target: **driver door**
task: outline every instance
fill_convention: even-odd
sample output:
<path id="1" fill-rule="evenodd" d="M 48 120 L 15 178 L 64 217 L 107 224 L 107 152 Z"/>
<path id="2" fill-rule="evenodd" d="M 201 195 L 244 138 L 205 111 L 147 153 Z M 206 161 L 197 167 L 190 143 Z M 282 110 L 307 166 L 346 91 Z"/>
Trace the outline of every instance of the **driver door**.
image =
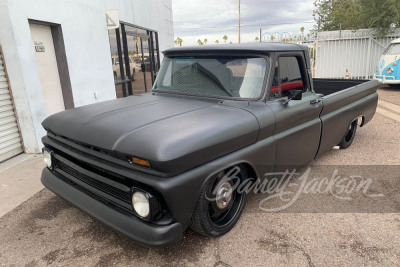
<path id="1" fill-rule="evenodd" d="M 314 159 L 318 149 L 321 131 L 321 122 L 319 117 L 322 107 L 318 96 L 311 91 L 311 87 L 304 58 L 303 53 L 282 54 L 278 55 L 275 71 L 275 78 L 270 91 L 270 100 L 266 104 L 274 111 L 276 123 L 273 133 L 275 140 L 275 171 L 283 171 L 287 169 L 299 168 Z M 287 101 L 290 94 L 289 90 L 302 90 L 302 99 Z"/>

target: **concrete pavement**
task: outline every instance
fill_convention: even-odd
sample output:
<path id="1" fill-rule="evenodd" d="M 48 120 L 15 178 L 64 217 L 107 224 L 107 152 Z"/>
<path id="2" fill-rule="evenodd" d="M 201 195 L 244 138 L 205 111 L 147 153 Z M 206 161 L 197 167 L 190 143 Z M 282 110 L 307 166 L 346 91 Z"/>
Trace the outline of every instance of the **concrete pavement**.
<path id="1" fill-rule="evenodd" d="M 44 188 L 40 181 L 40 176 L 41 170 L 45 166 L 41 155 L 27 154 L 22 154 L 7 161 L 1 164 L 0 165 L 0 217 L 11 211 L 22 203 L 30 198 Z"/>

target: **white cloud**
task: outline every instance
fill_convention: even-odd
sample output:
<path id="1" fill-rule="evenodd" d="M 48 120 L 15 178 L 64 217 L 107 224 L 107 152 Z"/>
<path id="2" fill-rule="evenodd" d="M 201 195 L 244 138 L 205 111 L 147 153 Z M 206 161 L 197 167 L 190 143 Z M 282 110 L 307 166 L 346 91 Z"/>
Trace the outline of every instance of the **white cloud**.
<path id="1" fill-rule="evenodd" d="M 204 38 L 208 38 L 208 43 L 214 43 L 217 38 L 223 44 L 222 36 L 226 34 L 229 42 L 238 43 L 238 0 L 206 0 L 198 1 L 172 0 L 175 38 L 179 36 L 183 39 L 183 45 L 196 45 L 198 39 L 204 40 Z M 241 0 L 241 42 L 255 42 L 255 37 L 259 35 L 260 27 L 265 37 L 267 32 L 272 33 L 280 32 L 278 33 L 288 32 L 298 34 L 302 25 L 307 33 L 314 25 L 312 14 L 313 8 L 313 0 L 288 0 L 284 1 L 280 0 Z"/>

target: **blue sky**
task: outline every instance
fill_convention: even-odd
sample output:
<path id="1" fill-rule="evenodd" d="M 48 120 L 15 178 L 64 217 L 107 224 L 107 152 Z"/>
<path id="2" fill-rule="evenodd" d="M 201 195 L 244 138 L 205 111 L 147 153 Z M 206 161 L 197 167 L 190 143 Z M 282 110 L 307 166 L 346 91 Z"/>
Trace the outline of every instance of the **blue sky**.
<path id="1" fill-rule="evenodd" d="M 178 36 L 183 39 L 183 45 L 193 45 L 197 44 L 197 40 L 207 38 L 209 43 L 213 43 L 218 39 L 220 43 L 224 42 L 221 36 L 228 35 L 228 42 L 238 43 L 238 0 L 204 0 L 200 1 L 172 0 L 173 10 L 174 34 L 176 39 Z M 241 0 L 241 42 L 255 42 L 255 37 L 259 36 L 260 28 L 262 28 L 263 38 L 269 39 L 268 34 L 288 32 L 292 34 L 299 34 L 301 26 L 305 27 L 305 34 L 313 28 L 314 22 L 312 15 L 314 7 L 313 0 Z"/>

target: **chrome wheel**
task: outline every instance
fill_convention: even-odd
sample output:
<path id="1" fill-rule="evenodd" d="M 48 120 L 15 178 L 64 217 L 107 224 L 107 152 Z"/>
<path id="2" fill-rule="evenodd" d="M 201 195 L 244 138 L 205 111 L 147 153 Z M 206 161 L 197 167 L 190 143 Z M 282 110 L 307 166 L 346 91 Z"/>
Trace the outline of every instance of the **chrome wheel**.
<path id="1" fill-rule="evenodd" d="M 216 202 L 217 207 L 222 210 L 222 209 L 226 208 L 229 204 L 231 199 L 232 199 L 232 187 L 231 183 L 227 182 L 225 182 L 217 189 Z"/>

